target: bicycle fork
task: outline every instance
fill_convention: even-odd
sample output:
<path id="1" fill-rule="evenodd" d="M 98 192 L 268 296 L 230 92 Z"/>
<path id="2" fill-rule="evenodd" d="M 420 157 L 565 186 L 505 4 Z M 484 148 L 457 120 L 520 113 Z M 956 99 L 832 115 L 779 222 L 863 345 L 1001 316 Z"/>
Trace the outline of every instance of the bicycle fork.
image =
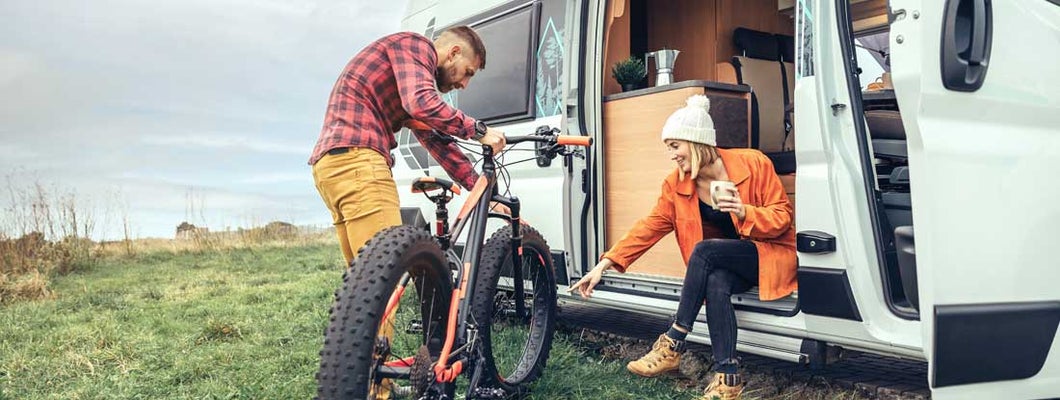
<path id="1" fill-rule="evenodd" d="M 520 200 L 515 196 L 510 197 L 494 196 L 493 200 L 510 208 L 511 214 L 511 223 L 512 231 L 510 241 L 510 251 L 512 264 L 513 294 L 515 301 L 515 310 L 517 319 L 522 320 L 526 315 L 525 306 L 523 302 L 525 298 L 525 290 L 523 278 L 522 263 L 522 252 L 523 254 L 520 209 Z"/>

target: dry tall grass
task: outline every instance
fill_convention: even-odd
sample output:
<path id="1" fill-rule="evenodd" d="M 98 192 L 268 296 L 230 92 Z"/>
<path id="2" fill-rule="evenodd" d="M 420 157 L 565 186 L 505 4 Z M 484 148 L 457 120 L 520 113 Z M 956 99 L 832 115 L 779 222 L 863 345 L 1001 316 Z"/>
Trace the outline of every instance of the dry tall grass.
<path id="1" fill-rule="evenodd" d="M 135 239 L 127 241 L 115 241 L 98 243 L 99 254 L 104 257 L 111 257 L 146 254 L 157 252 L 186 253 L 220 252 L 237 249 L 268 247 L 298 247 L 316 244 L 336 243 L 334 231 L 327 229 L 292 227 L 291 230 L 279 231 L 270 230 L 267 225 L 263 227 L 217 232 L 195 232 L 185 239 L 167 239 L 155 238 Z"/>
<path id="2" fill-rule="evenodd" d="M 289 247 L 334 242 L 333 231 L 299 227 L 283 222 L 273 222 L 260 227 L 219 232 L 195 231 L 181 239 L 134 239 L 130 237 L 130 223 L 126 212 L 121 213 L 120 222 L 124 231 L 124 239 L 119 241 L 102 241 L 97 239 L 97 215 L 103 214 L 105 221 L 113 211 L 94 207 L 71 191 L 40 183 L 40 179 L 25 179 L 24 174 L 17 177 L 34 183 L 27 184 L 16 182 L 14 174 L 7 177 L 7 203 L 0 214 L 0 304 L 21 300 L 47 298 L 53 296 L 48 286 L 51 278 L 89 267 L 108 257 L 131 257 L 154 252 L 188 253 L 217 252 L 255 247 Z"/>
<path id="3" fill-rule="evenodd" d="M 94 251 L 95 243 L 89 238 L 96 227 L 93 208 L 80 201 L 74 193 L 43 184 L 39 180 L 27 185 L 17 184 L 10 174 L 7 179 L 8 204 L 4 207 L 0 227 L 0 303 L 21 299 L 32 299 L 49 297 L 48 280 L 54 274 L 65 274 L 94 263 L 99 255 Z"/>

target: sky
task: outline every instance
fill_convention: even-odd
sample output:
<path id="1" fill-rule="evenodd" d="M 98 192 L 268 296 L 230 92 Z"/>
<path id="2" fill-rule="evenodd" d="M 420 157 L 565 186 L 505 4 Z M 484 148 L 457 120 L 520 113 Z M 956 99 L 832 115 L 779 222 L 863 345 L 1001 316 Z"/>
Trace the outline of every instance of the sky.
<path id="1" fill-rule="evenodd" d="M 329 92 L 346 62 L 370 41 L 399 29 L 406 1 L 332 0 L 197 0 L 173 2 L 138 0 L 98 0 L 92 1 L 38 0 L 0 2 L 0 173 L 4 178 L 0 199 L 9 220 L 20 189 L 39 183 L 51 194 L 69 194 L 96 220 L 94 236 L 113 239 L 122 236 L 121 220 L 128 219 L 133 237 L 171 237 L 182 220 L 217 231 L 258 225 L 277 220 L 303 225 L 328 226 L 331 218 L 314 188 L 307 160 L 318 135 Z"/>

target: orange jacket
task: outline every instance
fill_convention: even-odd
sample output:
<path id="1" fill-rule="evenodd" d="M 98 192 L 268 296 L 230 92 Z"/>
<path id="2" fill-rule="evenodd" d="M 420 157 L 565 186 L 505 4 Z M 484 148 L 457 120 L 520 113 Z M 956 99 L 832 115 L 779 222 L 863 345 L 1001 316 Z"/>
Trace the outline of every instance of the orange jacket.
<path id="1" fill-rule="evenodd" d="M 774 300 L 791 294 L 796 288 L 796 266 L 795 233 L 792 227 L 793 210 L 782 184 L 775 172 L 771 161 L 756 149 L 717 149 L 730 180 L 735 183 L 746 211 L 743 222 L 732 215 L 733 223 L 742 239 L 753 241 L 757 248 L 759 257 L 759 297 L 763 300 Z M 638 221 L 603 257 L 612 260 L 621 272 L 667 234 L 673 230 L 686 266 L 696 244 L 704 239 L 702 222 L 698 204 L 699 200 L 693 179 L 679 180 L 676 169 L 665 179 L 657 204 L 648 216 Z"/>

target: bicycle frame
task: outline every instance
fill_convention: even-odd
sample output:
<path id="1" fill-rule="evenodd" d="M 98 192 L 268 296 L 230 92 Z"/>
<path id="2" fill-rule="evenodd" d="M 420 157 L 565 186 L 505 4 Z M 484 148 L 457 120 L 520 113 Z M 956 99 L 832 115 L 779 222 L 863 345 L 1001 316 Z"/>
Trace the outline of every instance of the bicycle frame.
<path id="1" fill-rule="evenodd" d="M 507 198 L 496 194 L 496 164 L 490 146 L 483 146 L 483 161 L 482 174 L 469 195 L 457 217 L 451 238 L 459 237 L 469 220 L 472 226 L 461 259 L 465 261 L 459 265 L 456 275 L 457 279 L 450 304 L 449 316 L 443 348 L 438 360 L 433 367 L 436 382 L 453 382 L 463 369 L 464 360 L 460 359 L 449 365 L 449 358 L 454 355 L 452 351 L 455 343 L 469 344 L 473 350 L 474 337 L 468 340 L 467 334 L 478 327 L 469 327 L 467 317 L 471 307 L 469 293 L 473 293 L 475 282 L 471 277 L 477 276 L 489 213 L 490 201 L 497 201 L 509 207 L 512 214 L 508 218 L 513 227 L 513 243 L 522 241 L 519 235 L 519 202 L 517 198 Z M 516 289 L 518 295 L 522 295 L 521 290 Z"/>
<path id="2" fill-rule="evenodd" d="M 508 197 L 497 194 L 497 163 L 493 156 L 492 148 L 484 145 L 482 149 L 483 161 L 481 174 L 462 206 L 451 231 L 446 220 L 448 213 L 446 206 L 449 198 L 441 198 L 435 202 L 438 207 L 435 237 L 445 252 L 450 247 L 452 238 L 458 238 L 470 222 L 470 229 L 462 257 L 463 263 L 457 263 L 454 286 L 451 297 L 444 343 L 437 362 L 431 367 L 435 377 L 434 384 L 446 384 L 454 382 L 463 371 L 466 362 L 477 356 L 476 326 L 468 318 L 472 306 L 470 293 L 474 293 L 476 280 L 471 278 L 478 275 L 488 221 L 490 217 L 506 219 L 512 227 L 511 252 L 513 266 L 519 266 L 522 255 L 522 237 L 519 199 L 515 196 Z M 552 143 L 553 147 L 545 153 L 553 157 L 562 152 L 562 147 L 569 144 L 586 146 L 592 143 L 589 137 L 546 136 L 541 133 L 555 131 L 542 126 L 536 135 L 508 138 L 509 145 L 529 141 Z M 388 302 L 383 321 L 396 309 L 400 298 L 410 279 L 406 274 Z M 513 267 L 514 299 L 524 299 L 525 291 L 521 268 Z M 511 210 L 510 215 L 489 212 L 491 201 L 503 204 Z M 478 367 L 470 378 L 471 383 L 468 388 L 469 397 L 477 388 L 478 378 Z M 526 314 L 525 306 L 522 301 L 516 301 L 516 316 L 522 319 Z M 399 363 L 410 366 L 410 359 L 387 362 L 387 366 L 395 366 Z"/>

